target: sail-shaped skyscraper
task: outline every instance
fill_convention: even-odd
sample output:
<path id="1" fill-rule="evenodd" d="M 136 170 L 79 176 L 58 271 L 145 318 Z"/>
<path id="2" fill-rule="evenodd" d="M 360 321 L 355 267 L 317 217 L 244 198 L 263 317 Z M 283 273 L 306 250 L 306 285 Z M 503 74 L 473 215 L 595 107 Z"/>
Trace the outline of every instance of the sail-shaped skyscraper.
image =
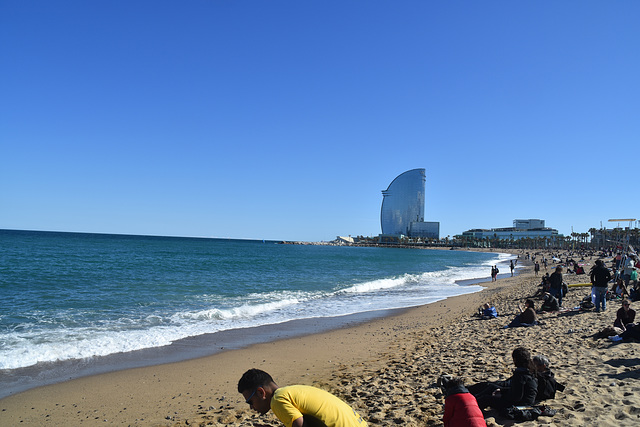
<path id="1" fill-rule="evenodd" d="M 425 169 L 414 169 L 402 173 L 393 180 L 387 189 L 382 191 L 383 197 L 381 212 L 381 226 L 383 235 L 398 236 L 406 236 L 416 238 L 439 238 L 439 222 L 424 222 L 425 194 Z"/>

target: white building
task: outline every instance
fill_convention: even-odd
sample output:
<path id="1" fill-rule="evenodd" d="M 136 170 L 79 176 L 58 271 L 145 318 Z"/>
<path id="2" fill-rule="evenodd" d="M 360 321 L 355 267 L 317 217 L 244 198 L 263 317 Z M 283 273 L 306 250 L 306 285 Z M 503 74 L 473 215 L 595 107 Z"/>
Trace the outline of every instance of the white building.
<path id="1" fill-rule="evenodd" d="M 545 227 L 545 220 L 535 219 L 517 219 L 513 221 L 513 227 L 496 228 L 488 229 L 473 229 L 463 232 L 461 236 L 479 239 L 518 240 L 524 238 L 546 238 L 553 240 L 563 236 L 558 233 L 558 230 Z"/>

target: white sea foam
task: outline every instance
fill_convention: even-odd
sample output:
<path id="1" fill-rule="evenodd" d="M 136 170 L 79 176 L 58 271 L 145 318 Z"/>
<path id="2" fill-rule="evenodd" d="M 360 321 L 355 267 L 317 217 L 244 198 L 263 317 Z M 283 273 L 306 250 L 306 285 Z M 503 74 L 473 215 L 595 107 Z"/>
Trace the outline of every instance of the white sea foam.
<path id="1" fill-rule="evenodd" d="M 277 299 L 271 302 L 255 304 L 244 304 L 238 307 L 227 309 L 219 309 L 215 308 L 206 310 L 191 312 L 178 313 L 174 315 L 174 319 L 191 319 L 195 320 L 212 319 L 222 320 L 243 319 L 251 319 L 266 313 L 271 312 L 300 303 L 300 298 L 285 298 L 283 299 Z"/>
<path id="2" fill-rule="evenodd" d="M 381 279 L 376 280 L 355 285 L 348 288 L 342 289 L 336 293 L 361 293 L 372 292 L 377 290 L 394 288 L 405 284 L 407 280 L 406 276 L 410 276 L 412 275 L 408 275 L 401 277 L 397 278 Z"/>

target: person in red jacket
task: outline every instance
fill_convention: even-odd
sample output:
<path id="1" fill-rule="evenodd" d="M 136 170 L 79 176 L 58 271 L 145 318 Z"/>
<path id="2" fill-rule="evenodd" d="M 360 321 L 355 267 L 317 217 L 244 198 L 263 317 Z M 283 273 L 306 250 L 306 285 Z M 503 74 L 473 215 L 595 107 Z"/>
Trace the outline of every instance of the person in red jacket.
<path id="1" fill-rule="evenodd" d="M 484 416 L 478 405 L 475 397 L 465 388 L 461 379 L 456 377 L 455 378 L 449 375 L 443 375 L 438 379 L 438 384 L 445 395 L 445 405 L 443 419 L 444 427 L 486 427 Z"/>

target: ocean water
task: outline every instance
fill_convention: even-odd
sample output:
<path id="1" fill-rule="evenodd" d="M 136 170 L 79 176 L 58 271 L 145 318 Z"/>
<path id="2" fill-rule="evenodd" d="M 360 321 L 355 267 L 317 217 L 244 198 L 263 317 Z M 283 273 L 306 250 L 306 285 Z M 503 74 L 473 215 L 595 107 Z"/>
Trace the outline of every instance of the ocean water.
<path id="1" fill-rule="evenodd" d="M 323 319 L 353 314 L 409 307 L 430 303 L 450 296 L 480 291 L 480 285 L 462 285 L 460 281 L 488 278 L 491 265 L 506 261 L 510 255 L 459 251 L 386 248 L 284 245 L 274 242 L 197 238 L 179 238 L 0 230 L 0 373 L 30 367 L 162 347 L 186 338 L 302 319 Z"/>

